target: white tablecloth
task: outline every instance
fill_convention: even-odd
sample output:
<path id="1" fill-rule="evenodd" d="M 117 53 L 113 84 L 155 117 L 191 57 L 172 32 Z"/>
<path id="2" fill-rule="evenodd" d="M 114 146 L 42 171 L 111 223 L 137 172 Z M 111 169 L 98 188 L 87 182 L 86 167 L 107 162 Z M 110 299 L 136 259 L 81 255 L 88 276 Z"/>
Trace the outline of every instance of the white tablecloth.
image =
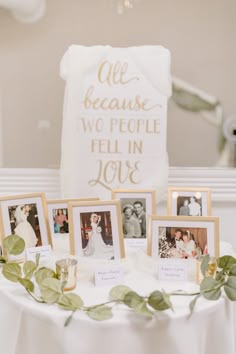
<path id="1" fill-rule="evenodd" d="M 162 354 L 236 354 L 236 326 L 235 322 L 236 314 L 236 304 L 229 301 L 223 296 L 217 301 L 208 301 L 200 298 L 193 313 L 190 318 L 188 305 L 192 297 L 172 297 L 175 313 L 170 310 L 158 312 L 152 320 L 135 314 L 125 307 L 119 306 L 114 307 L 114 318 L 103 322 L 97 322 L 88 318 L 84 313 L 76 313 L 68 327 L 64 327 L 64 322 L 70 313 L 59 308 L 55 305 L 39 304 L 32 299 L 19 284 L 8 282 L 0 273 L 0 354 L 7 354 Z M 189 282 L 161 282 L 156 279 L 156 264 L 142 252 L 137 252 L 123 261 L 122 265 L 124 272 L 124 283 L 142 295 L 148 295 L 154 290 L 164 288 L 167 292 L 180 289 L 191 292 L 199 288 L 196 284 Z M 97 304 L 108 300 L 109 287 L 95 287 L 93 280 L 93 270 L 97 263 L 88 261 L 79 261 L 79 274 L 77 287 L 75 291 L 81 296 L 86 305 Z M 233 252 L 229 244 L 221 245 L 221 254 L 229 254 Z M 55 258 L 62 257 L 57 255 L 50 260 L 52 266 L 55 262 Z"/>

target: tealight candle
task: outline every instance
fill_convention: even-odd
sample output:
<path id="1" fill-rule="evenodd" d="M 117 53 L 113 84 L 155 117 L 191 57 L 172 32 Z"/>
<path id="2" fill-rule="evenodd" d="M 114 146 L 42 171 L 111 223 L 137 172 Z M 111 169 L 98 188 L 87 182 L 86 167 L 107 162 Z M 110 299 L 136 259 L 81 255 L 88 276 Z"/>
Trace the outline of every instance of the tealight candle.
<path id="1" fill-rule="evenodd" d="M 56 264 L 56 271 L 57 275 L 61 282 L 65 282 L 66 283 L 64 289 L 65 291 L 69 291 L 74 289 L 76 287 L 77 271 L 77 260 L 68 258 L 66 259 L 62 259 L 57 261 Z"/>

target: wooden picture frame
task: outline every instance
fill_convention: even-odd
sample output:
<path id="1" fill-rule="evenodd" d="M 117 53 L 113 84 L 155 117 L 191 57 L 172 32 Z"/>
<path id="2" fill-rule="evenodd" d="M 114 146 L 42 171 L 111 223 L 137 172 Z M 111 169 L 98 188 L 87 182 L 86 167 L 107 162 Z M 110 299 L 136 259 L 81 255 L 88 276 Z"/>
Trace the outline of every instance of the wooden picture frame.
<path id="1" fill-rule="evenodd" d="M 47 200 L 48 218 L 53 247 L 56 251 L 63 252 L 69 254 L 69 232 L 70 226 L 69 228 L 68 207 L 68 203 L 71 202 L 88 201 L 99 200 L 99 198 L 76 198 L 74 199 L 59 199 Z"/>
<path id="2" fill-rule="evenodd" d="M 48 220 L 46 200 L 44 193 L 33 193 L 31 194 L 17 195 L 1 197 L 0 199 L 1 237 L 2 241 L 7 236 L 11 234 L 16 234 L 24 239 L 25 243 L 25 249 L 35 247 L 50 245 L 52 246 L 52 242 Z M 10 256 L 11 260 L 17 261 L 21 261 L 25 259 L 24 253 L 18 256 Z M 3 246 L 3 254 L 6 255 L 6 253 Z"/>
<path id="3" fill-rule="evenodd" d="M 148 255 L 157 258 L 190 259 L 195 259 L 202 254 L 209 254 L 213 257 L 219 257 L 219 217 L 201 217 L 179 216 L 163 216 L 151 215 L 149 219 L 148 248 Z M 192 244 L 182 245 L 181 246 L 180 241 L 187 240 L 187 235 Z"/>
<path id="4" fill-rule="evenodd" d="M 155 190 L 151 189 L 136 190 L 124 189 L 113 189 L 112 192 L 112 199 L 119 199 L 121 203 L 122 224 L 124 239 L 129 239 L 129 245 L 132 246 L 132 243 L 138 245 L 138 239 L 146 240 L 147 236 L 147 216 L 156 213 L 156 197 Z"/>
<path id="5" fill-rule="evenodd" d="M 206 188 L 193 188 L 187 187 L 189 188 L 179 187 L 168 187 L 168 215 L 179 216 L 183 215 L 184 216 L 211 216 L 211 193 L 210 189 Z"/>
<path id="6" fill-rule="evenodd" d="M 102 201 L 91 201 L 69 202 L 68 205 L 68 210 L 70 229 L 70 251 L 72 255 L 76 255 L 82 257 L 88 257 L 98 259 L 105 259 L 109 260 L 116 259 L 120 259 L 125 257 L 124 244 L 122 234 L 122 229 L 120 209 L 120 202 L 115 200 L 107 201 L 100 200 Z"/>

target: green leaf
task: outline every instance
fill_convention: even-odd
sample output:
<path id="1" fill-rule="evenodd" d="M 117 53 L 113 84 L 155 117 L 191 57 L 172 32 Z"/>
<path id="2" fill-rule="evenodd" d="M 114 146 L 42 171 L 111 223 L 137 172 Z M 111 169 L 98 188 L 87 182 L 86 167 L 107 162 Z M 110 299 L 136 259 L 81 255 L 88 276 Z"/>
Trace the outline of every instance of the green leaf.
<path id="1" fill-rule="evenodd" d="M 207 255 L 203 256 L 203 258 L 201 264 L 201 272 L 204 277 L 207 271 L 209 261 L 210 257 L 210 255 Z"/>
<path id="2" fill-rule="evenodd" d="M 49 268 L 43 267 L 41 268 L 34 274 L 36 281 L 38 284 L 39 286 L 45 279 L 50 278 L 57 278 L 56 273 L 51 269 Z"/>
<path id="3" fill-rule="evenodd" d="M 166 294 L 164 294 L 160 291 L 157 290 L 157 291 L 152 292 L 148 298 L 148 304 L 153 308 L 158 311 L 162 311 L 171 308 L 171 305 L 169 301 L 167 301 Z"/>
<path id="4" fill-rule="evenodd" d="M 6 263 L 6 259 L 4 257 L 0 256 L 0 265 L 2 263 Z"/>
<path id="5" fill-rule="evenodd" d="M 192 314 L 197 301 L 201 296 L 200 294 L 196 296 L 195 296 L 193 300 L 191 301 L 189 305 L 190 311 L 191 315 Z"/>
<path id="6" fill-rule="evenodd" d="M 215 280 L 219 282 L 223 283 L 225 279 L 225 274 L 223 270 L 222 270 L 218 272 L 217 272 L 215 276 Z"/>
<path id="7" fill-rule="evenodd" d="M 200 285 L 200 289 L 201 295 L 205 298 L 209 300 L 218 300 L 221 294 L 221 290 L 220 288 L 214 289 L 220 285 L 220 282 L 209 276 L 210 277 L 205 277 L 202 281 Z"/>
<path id="8" fill-rule="evenodd" d="M 25 247 L 25 242 L 20 236 L 16 235 L 10 235 L 3 239 L 3 246 L 8 254 L 13 255 L 18 255 L 22 253 L 24 251 Z"/>
<path id="9" fill-rule="evenodd" d="M 92 307 L 87 310 L 87 314 L 91 319 L 99 321 L 107 320 L 113 317 L 112 308 L 108 306 L 102 305 L 103 306 Z"/>
<path id="10" fill-rule="evenodd" d="M 236 301 L 236 276 L 229 276 L 225 285 L 224 284 L 224 289 L 226 294 L 230 300 L 235 301 Z"/>
<path id="11" fill-rule="evenodd" d="M 23 271 L 26 279 L 31 279 L 32 275 L 33 275 L 36 269 L 36 264 L 32 261 L 26 261 L 23 266 Z"/>
<path id="12" fill-rule="evenodd" d="M 229 271 L 229 275 L 231 275 L 236 276 L 236 264 L 234 264 L 230 267 Z"/>
<path id="13" fill-rule="evenodd" d="M 208 111 L 213 111 L 219 103 L 220 102 L 213 103 L 213 104 L 204 99 L 199 95 L 195 93 L 190 92 L 186 89 L 176 85 L 177 84 L 173 84 L 172 87 L 173 89 L 172 94 L 172 98 L 177 105 L 183 109 L 186 110 L 193 112 Z"/>
<path id="14" fill-rule="evenodd" d="M 128 292 L 133 291 L 127 286 L 119 285 L 114 287 L 110 290 L 109 297 L 110 300 L 119 301 L 123 301 L 125 297 Z"/>
<path id="15" fill-rule="evenodd" d="M 60 281 L 60 280 L 52 278 L 48 278 L 39 283 L 39 287 L 41 292 L 41 295 L 43 299 L 46 303 L 50 303 L 50 304 L 58 302 L 62 294 L 63 294 L 62 289 L 62 285 Z"/>
<path id="16" fill-rule="evenodd" d="M 72 311 L 81 309 L 82 305 L 83 307 L 83 302 L 81 298 L 77 294 L 73 293 L 70 293 L 65 295 L 65 294 L 59 299 L 58 304 L 61 307 L 66 310 L 72 310 Z"/>
<path id="17" fill-rule="evenodd" d="M 129 307 L 133 309 L 137 308 L 140 304 L 142 304 L 144 300 L 142 296 L 138 295 L 137 293 L 133 291 L 129 291 L 125 296 L 123 302 Z"/>
<path id="18" fill-rule="evenodd" d="M 225 255 L 227 256 L 223 256 L 219 258 L 218 257 L 217 263 L 218 267 L 226 270 L 230 269 L 232 265 L 236 264 L 236 259 L 234 257 L 230 256 L 229 256 Z"/>
<path id="19" fill-rule="evenodd" d="M 24 286 L 26 290 L 28 290 L 33 293 L 34 291 L 34 286 L 33 282 L 28 279 L 24 278 L 19 278 L 18 282 L 19 280 L 19 284 L 20 283 Z"/>
<path id="20" fill-rule="evenodd" d="M 15 263 L 5 263 L 3 266 L 2 273 L 4 276 L 4 277 L 13 282 L 18 282 L 18 281 L 21 276 L 21 268 L 19 264 Z"/>

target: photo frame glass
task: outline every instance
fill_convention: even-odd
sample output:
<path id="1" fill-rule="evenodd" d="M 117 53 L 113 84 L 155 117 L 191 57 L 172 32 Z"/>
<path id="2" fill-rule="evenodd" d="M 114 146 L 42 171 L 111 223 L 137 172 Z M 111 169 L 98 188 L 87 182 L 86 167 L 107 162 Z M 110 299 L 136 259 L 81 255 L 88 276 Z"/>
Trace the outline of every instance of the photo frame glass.
<path id="1" fill-rule="evenodd" d="M 180 261 L 186 269 L 188 275 L 186 280 L 195 280 L 196 274 L 196 261 L 202 255 L 208 254 L 212 257 L 219 257 L 219 251 L 218 218 L 208 217 L 204 217 L 200 219 L 196 217 L 160 217 L 154 216 L 149 219 L 151 229 L 150 234 L 148 253 L 160 262 L 167 264 L 172 264 L 176 261 L 176 270 Z"/>
<path id="2" fill-rule="evenodd" d="M 0 200 L 2 224 L 2 228 L 1 233 L 3 238 L 11 234 L 15 234 L 23 238 L 25 242 L 25 249 L 34 247 L 38 247 L 47 245 L 51 245 L 51 237 L 47 218 L 45 198 L 43 194 L 38 195 L 17 196 L 6 198 Z M 20 254 L 19 256 L 10 256 L 11 260 L 20 260 L 25 258 L 24 254 Z"/>
<path id="3" fill-rule="evenodd" d="M 168 214 L 175 216 L 211 216 L 211 211 L 210 190 L 208 189 L 201 189 L 181 188 L 183 189 L 177 188 L 168 188 Z"/>
<path id="4" fill-rule="evenodd" d="M 70 252 L 70 247 L 69 232 L 70 230 L 68 212 L 68 202 L 91 201 L 98 200 L 98 198 L 81 198 L 76 199 L 67 199 L 49 200 L 47 201 L 48 215 L 49 224 L 52 240 L 54 250 L 60 252 L 67 254 L 71 253 Z"/>
<path id="5" fill-rule="evenodd" d="M 69 221 L 72 226 L 72 230 L 70 234 L 70 247 L 71 253 L 82 257 L 89 258 L 109 260 L 119 259 L 125 257 L 124 250 L 123 240 L 121 232 L 121 221 L 119 209 L 119 203 L 115 201 L 109 202 L 100 201 L 102 202 L 75 203 L 69 203 Z"/>
<path id="6" fill-rule="evenodd" d="M 112 199 L 116 199 L 120 200 L 121 213 L 122 219 L 122 228 L 124 239 L 125 245 L 132 248 L 141 247 L 146 247 L 147 243 L 147 220 L 148 216 L 155 213 L 155 190 L 112 190 Z"/>

